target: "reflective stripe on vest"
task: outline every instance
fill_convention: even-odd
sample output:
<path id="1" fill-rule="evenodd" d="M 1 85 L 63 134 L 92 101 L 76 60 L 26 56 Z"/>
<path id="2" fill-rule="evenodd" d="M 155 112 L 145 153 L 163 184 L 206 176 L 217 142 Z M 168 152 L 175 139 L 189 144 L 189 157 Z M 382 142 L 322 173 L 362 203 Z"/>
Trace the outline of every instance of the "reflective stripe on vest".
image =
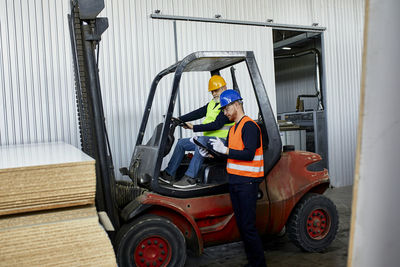
<path id="1" fill-rule="evenodd" d="M 208 103 L 206 116 L 202 123 L 203 124 L 207 124 L 215 121 L 217 117 L 221 111 L 219 108 L 220 108 L 220 104 L 215 102 L 216 101 L 212 100 Z M 228 123 L 230 124 L 226 124 L 221 128 L 217 130 L 211 131 L 206 131 L 202 134 L 205 136 L 211 136 L 215 137 L 226 138 L 228 134 L 230 127 L 235 123 Z"/>
<path id="2" fill-rule="evenodd" d="M 245 123 L 251 121 L 257 126 L 260 131 L 260 147 L 257 148 L 253 160 L 249 161 L 238 160 L 232 159 L 228 159 L 227 164 L 227 172 L 232 174 L 249 177 L 260 177 L 264 176 L 264 166 L 261 131 L 258 125 L 249 117 L 245 116 L 239 123 L 236 130 L 232 127 L 229 132 L 229 148 L 237 150 L 243 150 L 244 146 L 242 138 L 242 129 Z"/>
<path id="3" fill-rule="evenodd" d="M 246 166 L 230 163 L 227 164 L 227 169 L 234 169 L 236 170 L 248 172 L 255 173 L 263 172 L 264 171 L 263 166 L 259 167 Z"/>

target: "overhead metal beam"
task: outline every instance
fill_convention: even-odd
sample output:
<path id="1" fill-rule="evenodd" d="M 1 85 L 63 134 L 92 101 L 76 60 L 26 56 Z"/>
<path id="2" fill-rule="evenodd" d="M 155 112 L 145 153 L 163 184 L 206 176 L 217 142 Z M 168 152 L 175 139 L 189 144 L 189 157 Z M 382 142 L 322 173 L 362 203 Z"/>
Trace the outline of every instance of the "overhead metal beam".
<path id="1" fill-rule="evenodd" d="M 274 49 L 279 49 L 279 48 L 295 44 L 300 42 L 304 40 L 305 39 L 312 38 L 312 37 L 320 35 L 320 33 L 314 32 L 306 32 L 286 39 L 281 41 L 274 43 Z"/>
<path id="2" fill-rule="evenodd" d="M 178 21 L 190 21 L 197 22 L 220 23 L 224 24 L 243 25 L 252 26 L 269 27 L 274 29 L 285 30 L 296 31 L 319 32 L 319 33 L 325 31 L 326 29 L 325 27 L 309 26 L 296 25 L 286 24 L 281 24 L 269 22 L 244 21 L 242 20 L 234 20 L 215 18 L 192 17 L 188 16 L 164 15 L 157 13 L 153 13 L 149 16 L 153 19 L 173 20 Z"/>

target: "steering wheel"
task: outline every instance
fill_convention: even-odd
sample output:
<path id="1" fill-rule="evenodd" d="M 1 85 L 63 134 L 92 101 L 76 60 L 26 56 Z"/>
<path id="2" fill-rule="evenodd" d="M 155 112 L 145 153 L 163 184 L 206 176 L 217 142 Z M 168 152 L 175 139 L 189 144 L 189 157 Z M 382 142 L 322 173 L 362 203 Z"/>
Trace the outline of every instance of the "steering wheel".
<path id="1" fill-rule="evenodd" d="M 172 117 L 171 120 L 174 125 L 184 127 L 188 127 L 188 125 L 180 119 L 175 117 Z"/>
<path id="2" fill-rule="evenodd" d="M 175 129 L 177 126 L 181 126 L 182 127 L 187 126 L 187 124 L 178 118 L 174 117 L 171 118 L 172 125 L 171 123 L 167 139 L 166 146 L 164 152 L 164 157 L 169 153 L 173 145 L 175 139 L 174 135 Z"/>

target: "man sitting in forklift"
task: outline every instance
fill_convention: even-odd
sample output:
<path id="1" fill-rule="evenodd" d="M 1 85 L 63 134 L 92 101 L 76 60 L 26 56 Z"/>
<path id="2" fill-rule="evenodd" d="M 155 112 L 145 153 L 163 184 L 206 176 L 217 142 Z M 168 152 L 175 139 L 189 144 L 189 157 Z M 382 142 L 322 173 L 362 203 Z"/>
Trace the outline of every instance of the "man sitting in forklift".
<path id="1" fill-rule="evenodd" d="M 203 132 L 203 136 L 199 136 L 196 140 L 206 146 L 210 138 L 213 137 L 226 138 L 229 132 L 229 128 L 233 125 L 220 109 L 219 97 L 223 91 L 227 89 L 225 80 L 220 75 L 213 75 L 209 81 L 208 91 L 211 92 L 213 99 L 208 103 L 202 107 L 189 113 L 179 117 L 180 121 L 186 122 L 184 128 L 193 130 L 193 132 Z M 203 162 L 204 158 L 199 152 L 199 148 L 193 142 L 193 138 L 183 138 L 178 141 L 170 161 L 166 169 L 160 172 L 160 176 L 159 180 L 165 183 L 171 184 L 175 187 L 180 188 L 188 188 L 196 186 L 196 178 Z M 182 179 L 174 183 L 174 176 L 184 157 L 186 151 L 194 151 L 194 155 L 190 162 L 189 166 Z M 197 125 L 193 125 L 187 122 L 199 119 L 205 117 L 201 124 Z"/>

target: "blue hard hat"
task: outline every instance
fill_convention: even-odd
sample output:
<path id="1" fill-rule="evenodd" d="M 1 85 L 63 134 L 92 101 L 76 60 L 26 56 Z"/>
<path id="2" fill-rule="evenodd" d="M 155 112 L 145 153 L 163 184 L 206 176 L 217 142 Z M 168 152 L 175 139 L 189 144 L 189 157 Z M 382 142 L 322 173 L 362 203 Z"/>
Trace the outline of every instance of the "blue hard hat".
<path id="1" fill-rule="evenodd" d="M 242 99 L 240 95 L 237 91 L 230 89 L 221 93 L 220 98 L 220 109 L 221 109 L 230 104 L 234 102 Z"/>

